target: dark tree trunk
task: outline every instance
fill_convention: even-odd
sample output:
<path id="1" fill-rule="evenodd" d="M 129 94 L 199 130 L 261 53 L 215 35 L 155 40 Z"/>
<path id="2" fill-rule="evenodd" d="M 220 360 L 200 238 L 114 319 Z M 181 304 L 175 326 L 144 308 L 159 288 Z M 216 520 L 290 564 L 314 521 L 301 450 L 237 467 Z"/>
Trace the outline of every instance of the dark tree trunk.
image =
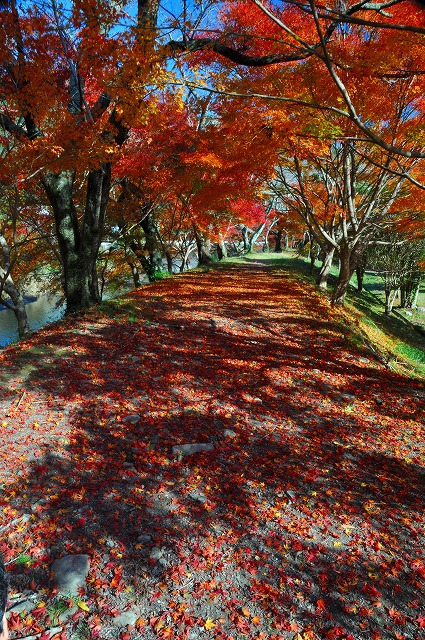
<path id="1" fill-rule="evenodd" d="M 146 273 L 150 281 L 156 280 L 158 272 L 163 271 L 163 258 L 162 249 L 158 240 L 156 221 L 153 213 L 148 213 L 142 220 L 140 224 L 145 234 L 145 249 L 149 255 L 149 265 L 148 270 Z"/>
<path id="2" fill-rule="evenodd" d="M 406 308 L 407 304 L 407 296 L 406 285 L 404 284 L 402 284 L 400 288 L 400 307 L 402 308 Z"/>
<path id="3" fill-rule="evenodd" d="M 198 229 L 194 229 L 195 238 L 197 249 L 198 257 L 198 261 L 199 265 L 209 265 L 213 262 L 213 258 L 211 252 L 211 243 L 209 239 L 204 237 L 204 236 Z"/>
<path id="4" fill-rule="evenodd" d="M 57 174 L 50 173 L 43 177 L 43 184 L 53 209 L 59 248 L 63 270 L 65 296 L 68 313 L 88 308 L 100 302 L 96 263 L 102 235 L 105 213 L 110 191 L 111 165 L 104 162 L 99 169 L 90 171 L 88 175 L 85 208 L 81 224 L 79 224 L 77 213 L 73 200 L 73 188 L 75 173 L 68 171 L 64 171 Z"/>
<path id="5" fill-rule="evenodd" d="M 171 254 L 168 250 L 167 252 L 166 250 L 165 255 L 167 263 L 167 267 L 169 274 L 173 274 L 173 259 Z"/>
<path id="6" fill-rule="evenodd" d="M 367 242 L 362 249 L 358 253 L 357 262 L 355 270 L 356 271 L 357 287 L 357 292 L 363 292 L 363 284 L 365 272 L 367 264 L 367 256 L 366 254 Z"/>
<path id="7" fill-rule="evenodd" d="M 242 239 L 243 243 L 243 253 L 248 253 L 249 249 L 249 238 L 248 229 L 244 224 L 241 228 Z"/>
<path id="8" fill-rule="evenodd" d="M 421 271 L 412 271 L 405 279 L 405 280 L 400 288 L 401 299 L 400 306 L 403 308 L 411 308 L 415 306 L 417 301 L 418 296 L 420 287 L 421 275 Z"/>
<path id="9" fill-rule="evenodd" d="M 362 267 L 363 258 L 368 242 L 368 238 L 364 238 L 352 246 L 346 242 L 341 245 L 339 249 L 339 274 L 335 289 L 332 296 L 332 304 L 344 304 L 346 294 L 352 275 L 359 266 Z"/>
<path id="10" fill-rule="evenodd" d="M 282 239 L 283 233 L 281 230 L 277 230 L 274 235 L 275 235 L 275 245 L 274 252 L 277 253 L 281 253 L 282 251 Z"/>
<path id="11" fill-rule="evenodd" d="M 140 275 L 138 268 L 136 264 L 132 262 L 128 262 L 129 265 L 132 273 L 133 283 L 134 283 L 134 287 L 137 288 L 141 286 Z"/>
<path id="12" fill-rule="evenodd" d="M 157 235 L 156 221 L 152 212 L 146 212 L 139 224 L 144 233 L 144 246 L 137 240 L 133 240 L 128 244 L 139 261 L 150 282 L 156 281 L 158 277 L 158 273 L 163 270 L 162 250 Z"/>
<path id="13" fill-rule="evenodd" d="M 356 269 L 357 289 L 358 293 L 363 291 L 363 285 L 365 270 L 363 266 L 358 266 Z"/>
<path id="14" fill-rule="evenodd" d="M 352 249 L 347 245 L 340 246 L 339 255 L 339 273 L 336 285 L 332 297 L 332 304 L 337 305 L 343 305 L 350 280 L 355 269 L 355 265 L 353 263 L 353 254 Z"/>

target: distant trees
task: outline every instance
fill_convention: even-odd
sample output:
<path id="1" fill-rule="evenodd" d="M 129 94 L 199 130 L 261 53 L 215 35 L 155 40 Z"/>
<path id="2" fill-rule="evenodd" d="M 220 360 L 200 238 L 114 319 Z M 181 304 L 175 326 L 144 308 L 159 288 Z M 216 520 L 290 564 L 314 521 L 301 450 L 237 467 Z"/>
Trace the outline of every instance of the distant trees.
<path id="1" fill-rule="evenodd" d="M 322 264 L 317 279 L 317 285 L 325 290 L 332 262 L 336 253 L 339 259 L 339 276 L 331 298 L 335 304 L 343 303 L 349 282 L 356 269 L 361 265 L 362 257 L 370 241 L 377 236 L 382 229 L 398 215 L 403 216 L 405 212 L 405 197 L 408 192 L 403 192 L 405 177 L 391 171 L 391 161 L 382 157 L 383 153 L 365 155 L 364 144 L 354 140 L 335 142 L 327 146 L 322 144 L 302 157 L 296 156 L 284 158 L 284 163 L 280 165 L 271 186 L 276 196 L 283 204 L 303 221 L 312 239 L 319 245 Z"/>
<path id="2" fill-rule="evenodd" d="M 380 235 L 380 239 L 368 247 L 366 259 L 368 268 L 373 270 L 383 281 L 385 296 L 385 314 L 391 314 L 397 293 L 400 292 L 400 306 L 405 309 L 415 305 L 425 267 L 425 239 L 416 239 L 407 237 L 399 233 L 393 232 Z"/>

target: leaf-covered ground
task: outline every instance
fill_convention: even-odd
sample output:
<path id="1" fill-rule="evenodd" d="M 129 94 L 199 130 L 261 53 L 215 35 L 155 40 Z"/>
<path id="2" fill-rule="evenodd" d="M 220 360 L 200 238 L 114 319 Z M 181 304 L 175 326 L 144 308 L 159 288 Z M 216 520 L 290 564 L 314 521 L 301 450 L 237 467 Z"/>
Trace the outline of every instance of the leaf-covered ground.
<path id="1" fill-rule="evenodd" d="M 1 547 L 11 575 L 10 625 L 12 638 L 37 637 L 73 638 L 289 639 L 419 640 L 425 638 L 425 438 L 423 385 L 387 370 L 367 352 L 354 347 L 347 329 L 325 299 L 290 275 L 252 260 L 239 266 L 202 274 L 193 272 L 143 288 L 126 299 L 45 329 L 19 345 L 4 350 L 1 355 L 2 439 L 0 443 L 1 503 Z M 89 553 L 91 565 L 86 592 L 71 600 L 54 594 L 48 582 L 51 561 L 67 553 Z M 181 456 L 173 454 L 172 446 L 188 443 L 213 443 L 214 450 Z M 36 609 L 16 613 L 15 601 L 32 600 Z"/>

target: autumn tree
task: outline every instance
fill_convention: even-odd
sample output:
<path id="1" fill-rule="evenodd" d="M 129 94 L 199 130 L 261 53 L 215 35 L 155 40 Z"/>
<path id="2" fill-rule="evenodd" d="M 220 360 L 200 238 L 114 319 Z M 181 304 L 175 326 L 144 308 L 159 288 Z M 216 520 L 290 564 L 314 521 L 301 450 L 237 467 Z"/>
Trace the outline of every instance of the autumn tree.
<path id="1" fill-rule="evenodd" d="M 166 92 L 156 104 L 143 126 L 131 131 L 122 157 L 114 169 L 114 204 L 110 213 L 110 222 L 119 228 L 121 237 L 131 235 L 131 245 L 149 278 L 153 279 L 165 256 L 169 267 L 183 233 L 190 239 L 189 246 L 195 245 L 199 264 L 208 264 L 216 254 L 226 254 L 225 240 L 230 230 L 235 224 L 245 236 L 247 251 L 253 241 L 251 227 L 259 227 L 257 235 L 264 229 L 265 216 L 259 193 L 261 182 L 252 171 L 262 167 L 264 174 L 272 166 L 273 149 L 264 151 L 263 146 L 268 139 L 256 120 L 240 122 L 236 105 L 227 105 L 197 96 Z M 240 195 L 243 186 L 244 198 Z"/>
<path id="2" fill-rule="evenodd" d="M 115 156 L 127 138 L 129 127 L 142 117 L 144 97 L 160 75 L 160 67 L 154 58 L 154 42 L 158 5 L 156 1 L 138 0 L 137 28 L 120 31 L 115 27 L 120 11 L 118 4 L 102 2 L 73 2 L 69 18 L 55 0 L 39 5 L 29 5 L 25 14 L 13 0 L 2 3 L 1 13 L 2 26 L 0 32 L 2 109 L 0 113 L 0 122 L 6 134 L 14 139 L 22 176 L 40 180 L 53 213 L 64 278 L 64 286 L 68 312 L 85 307 L 99 301 L 96 265 L 111 185 L 111 170 Z"/>
<path id="3" fill-rule="evenodd" d="M 271 109 L 276 103 L 290 121 L 294 109 L 304 111 L 307 119 L 313 110 L 321 115 L 324 128 L 329 117 L 337 116 L 346 131 L 354 131 L 399 158 L 425 158 L 421 140 L 423 114 L 423 57 L 422 38 L 425 31 L 425 12 L 415 3 L 405 0 L 394 0 L 389 8 L 386 3 L 339 2 L 332 0 L 318 6 L 314 0 L 303 3 L 293 0 L 283 3 L 240 0 L 226 3 L 218 15 L 220 28 L 212 34 L 196 31 L 169 46 L 176 52 L 196 54 L 201 64 L 208 65 L 213 61 L 222 60 L 222 67 L 216 74 L 217 84 L 215 88 L 219 94 L 237 96 L 253 105 L 262 104 Z M 382 128 L 392 107 L 387 95 L 405 91 L 405 109 L 411 110 L 408 127 Z M 234 66 L 245 67 L 243 72 L 233 73 Z"/>
<path id="4" fill-rule="evenodd" d="M 397 215 L 403 218 L 410 215 L 413 195 L 412 191 L 418 191 L 412 184 L 408 187 L 404 178 L 391 171 L 391 161 L 380 158 L 381 152 L 372 159 L 363 153 L 363 144 L 353 140 L 333 143 L 326 149 L 322 143 L 320 152 L 300 158 L 296 156 L 279 170 L 272 186 L 276 194 L 287 207 L 299 215 L 320 247 L 322 254 L 322 265 L 317 278 L 318 287 L 326 288 L 327 277 L 336 251 L 340 265 L 338 279 L 332 297 L 334 304 L 342 303 L 350 280 L 369 243 L 388 224 L 392 224 Z"/>
<path id="5" fill-rule="evenodd" d="M 176 4 L 178 15 L 171 22 L 174 36 L 180 27 L 182 36 L 169 42 L 158 26 L 158 0 L 139 0 L 134 26 L 122 3 L 74 1 L 67 12 L 54 0 L 19 7 L 15 0 L 5 0 L 1 5 L 0 51 L 1 55 L 1 97 L 0 124 L 6 136 L 14 142 L 13 160 L 23 179 L 40 181 L 54 216 L 68 311 L 83 308 L 99 300 L 96 264 L 110 195 L 112 169 L 126 143 L 130 131 L 143 126 L 152 101 L 147 100 L 166 84 L 182 86 L 191 91 L 205 91 L 250 101 L 249 121 L 259 121 L 265 135 L 291 136 L 295 118 L 304 117 L 306 124 L 314 110 L 328 135 L 352 135 L 353 129 L 399 158 L 398 172 L 402 177 L 410 170 L 402 158 L 424 157 L 421 141 L 423 110 L 423 49 L 421 45 L 423 12 L 412 11 L 410 2 L 392 2 L 390 13 L 377 4 L 331 2 L 318 8 L 314 1 L 264 4 L 259 0 L 216 3 L 214 28 L 204 31 L 202 20 L 207 5 L 198 5 L 198 16 L 188 16 L 188 3 Z M 384 125 L 392 120 L 387 95 L 403 91 L 405 122 L 392 128 Z M 241 126 L 233 125 L 230 141 L 241 135 Z M 171 77 L 169 56 L 177 61 Z M 206 232 L 195 225 L 194 230 L 200 239 Z M 326 122 L 330 116 L 340 119 L 338 125 Z M 195 70 L 208 80 L 198 81 Z M 155 237 L 154 226 L 147 233 Z"/>

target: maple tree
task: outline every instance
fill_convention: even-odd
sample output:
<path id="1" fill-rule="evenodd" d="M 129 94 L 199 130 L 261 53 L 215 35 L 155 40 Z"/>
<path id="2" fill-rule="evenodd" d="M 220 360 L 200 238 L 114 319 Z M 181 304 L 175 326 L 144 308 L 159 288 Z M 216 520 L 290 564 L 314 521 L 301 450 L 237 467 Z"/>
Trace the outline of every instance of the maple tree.
<path id="1" fill-rule="evenodd" d="M 113 171 L 116 182 L 114 207 L 110 215 L 110 224 L 118 226 L 120 238 L 130 245 L 151 281 L 155 279 L 155 273 L 161 271 L 164 254 L 171 272 L 173 259 L 182 236 L 188 233 L 190 251 L 196 247 L 199 264 L 208 264 L 216 250 L 220 256 L 226 253 L 226 238 L 236 224 L 245 234 L 246 250 L 249 250 L 248 225 L 259 225 L 258 234 L 264 227 L 265 215 L 260 192 L 261 181 L 254 176 L 252 168 L 271 166 L 270 158 L 274 148 L 267 152 L 260 150 L 266 136 L 256 124 L 240 126 L 234 109 L 224 109 L 218 104 L 192 96 L 189 100 L 182 100 L 178 95 L 165 94 L 143 127 L 131 131 L 124 154 Z M 244 199 L 240 197 L 241 185 L 245 185 Z"/>
<path id="2" fill-rule="evenodd" d="M 2 57 L 2 108 L 0 120 L 7 137 L 15 139 L 14 165 L 18 167 L 21 179 L 37 179 L 41 181 L 53 212 L 62 267 L 68 312 L 99 301 L 96 266 L 110 190 L 112 159 L 126 139 L 130 124 L 143 117 L 143 98 L 147 83 L 155 84 L 161 73 L 159 64 L 153 59 L 153 41 L 158 3 L 139 0 L 136 29 L 116 31 L 115 26 L 120 12 L 118 5 L 105 2 L 95 4 L 74 2 L 69 16 L 55 1 L 41 5 L 28 5 L 26 14 L 12 1 L 2 3 L 1 53 Z"/>
<path id="3" fill-rule="evenodd" d="M 309 151 L 300 157 L 296 155 L 292 159 L 282 156 L 283 163 L 274 180 L 270 185 L 277 197 L 306 223 L 310 236 L 320 245 L 322 264 L 316 282 L 320 288 L 325 288 L 335 252 L 339 258 L 339 276 L 332 297 L 333 303 L 342 303 L 352 275 L 356 269 L 361 271 L 364 253 L 369 243 L 398 218 L 398 224 L 410 220 L 411 228 L 415 219 L 418 230 L 423 223 L 415 212 L 421 192 L 416 186 L 407 183 L 405 177 L 393 172 L 391 158 L 383 159 L 364 150 L 362 143 L 351 138 L 350 141 L 334 142 L 327 146 L 321 142 L 315 154 Z M 361 286 L 361 273 L 358 280 Z"/>
<path id="4" fill-rule="evenodd" d="M 228 94 L 255 101 L 262 100 L 271 107 L 275 102 L 287 113 L 301 108 L 306 114 L 312 111 L 320 112 L 325 128 L 327 118 L 337 117 L 346 130 L 360 130 L 369 140 L 401 158 L 425 158 L 421 140 L 423 109 L 423 88 L 421 39 L 424 32 L 425 16 L 416 3 L 404 1 L 391 2 L 391 11 L 382 3 L 344 3 L 330 2 L 317 6 L 314 0 L 307 2 L 264 3 L 259 0 L 229 2 L 219 14 L 221 28 L 212 35 L 194 31 L 190 37 L 170 43 L 174 51 L 195 52 L 202 63 L 207 64 L 219 57 L 227 70 L 236 64 L 245 66 L 249 70 L 239 76 L 219 74 L 217 91 L 224 95 Z M 385 128 L 389 89 L 393 92 L 403 91 L 406 95 L 405 107 L 410 110 L 408 127 L 391 130 Z"/>

